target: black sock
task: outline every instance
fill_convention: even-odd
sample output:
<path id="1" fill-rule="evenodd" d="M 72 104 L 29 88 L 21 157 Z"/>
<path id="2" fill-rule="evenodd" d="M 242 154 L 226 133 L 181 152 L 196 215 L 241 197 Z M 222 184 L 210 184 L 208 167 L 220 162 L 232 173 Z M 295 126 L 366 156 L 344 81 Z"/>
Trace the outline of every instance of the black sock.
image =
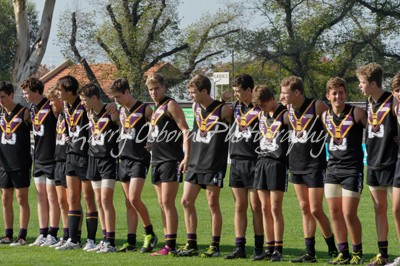
<path id="1" fill-rule="evenodd" d="M 269 254 L 272 254 L 274 250 L 275 246 L 275 241 L 267 241 L 266 243 L 266 247 Z"/>
<path id="2" fill-rule="evenodd" d="M 379 241 L 378 243 L 379 253 L 383 256 L 381 257 L 388 258 L 388 241 Z"/>
<path id="3" fill-rule="evenodd" d="M 212 239 L 211 246 L 213 246 L 217 248 L 217 250 L 219 250 L 220 242 L 220 236 L 212 236 Z"/>
<path id="4" fill-rule="evenodd" d="M 198 249 L 197 242 L 197 234 L 187 234 L 187 242 L 190 248 L 197 249 Z"/>
<path id="5" fill-rule="evenodd" d="M 91 213 L 87 213 L 86 216 L 87 235 L 87 238 L 92 240 L 95 241 L 98 224 L 98 212 L 93 212 Z"/>
<path id="6" fill-rule="evenodd" d="M 67 228 L 63 228 L 63 240 L 68 240 L 69 236 L 69 229 Z"/>
<path id="7" fill-rule="evenodd" d="M 111 246 L 115 246 L 115 232 L 107 232 L 106 234 L 106 238 L 108 242 L 109 242 Z"/>
<path id="8" fill-rule="evenodd" d="M 26 240 L 27 233 L 27 229 L 21 228 L 20 228 L 18 236 L 18 239 L 22 239 Z"/>
<path id="9" fill-rule="evenodd" d="M 337 251 L 337 249 L 335 245 L 335 241 L 333 233 L 332 236 L 328 238 L 325 238 L 325 241 L 328 247 L 328 250 L 331 251 Z"/>
<path id="10" fill-rule="evenodd" d="M 128 244 L 133 245 L 131 246 L 136 246 L 136 234 L 128 234 L 127 237 Z"/>
<path id="11" fill-rule="evenodd" d="M 264 235 L 254 235 L 254 244 L 256 249 L 263 249 L 264 237 Z"/>
<path id="12" fill-rule="evenodd" d="M 147 235 L 151 234 L 153 236 L 155 235 L 153 230 L 153 226 L 151 224 L 149 225 L 145 227 L 144 226 L 145 234 Z"/>
<path id="13" fill-rule="evenodd" d="M 313 256 L 314 258 L 315 254 L 315 237 L 311 237 L 309 238 L 305 238 L 306 251 L 308 255 Z"/>
<path id="14" fill-rule="evenodd" d="M 280 254 L 283 254 L 283 241 L 275 241 L 275 246 L 274 250 L 278 251 Z"/>
<path id="15" fill-rule="evenodd" d="M 13 229 L 11 228 L 7 229 L 5 229 L 5 237 L 8 237 L 6 238 L 12 239 L 13 237 Z"/>
<path id="16" fill-rule="evenodd" d="M 71 210 L 69 211 L 68 212 L 68 216 L 69 232 L 69 236 L 74 244 L 79 242 L 78 230 L 81 217 L 82 213 L 81 210 Z"/>
<path id="17" fill-rule="evenodd" d="M 57 234 L 59 229 L 58 227 L 50 227 L 49 232 L 49 234 L 55 238 L 57 238 Z"/>
<path id="18" fill-rule="evenodd" d="M 346 258 L 350 257 L 349 250 L 348 242 L 344 242 L 342 243 L 338 243 L 338 248 L 339 250 L 344 256 Z"/>
<path id="19" fill-rule="evenodd" d="M 177 234 L 167 234 L 166 237 L 166 245 L 173 250 L 177 249 L 176 248 L 176 242 Z"/>

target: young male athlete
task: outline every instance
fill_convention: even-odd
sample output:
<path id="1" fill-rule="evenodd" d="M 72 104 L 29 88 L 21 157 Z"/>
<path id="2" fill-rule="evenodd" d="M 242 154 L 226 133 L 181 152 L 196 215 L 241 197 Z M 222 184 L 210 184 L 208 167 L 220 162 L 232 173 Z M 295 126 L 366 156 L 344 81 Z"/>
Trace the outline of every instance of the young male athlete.
<path id="1" fill-rule="evenodd" d="M 259 130 L 261 134 L 259 148 L 257 149 L 258 159 L 255 170 L 254 188 L 256 189 L 261 202 L 262 208 L 264 230 L 267 237 L 267 249 L 263 256 L 258 257 L 269 259 L 274 262 L 283 260 L 283 245 L 284 219 L 282 209 L 283 195 L 287 191 L 288 175 L 287 167 L 288 161 L 287 153 L 288 147 L 288 135 L 289 137 L 287 110 L 285 106 L 276 102 L 273 91 L 266 86 L 262 85 L 257 85 L 253 91 L 253 103 L 261 109 L 261 111 L 258 116 L 259 122 Z"/>
<path id="2" fill-rule="evenodd" d="M 86 178 L 91 181 L 99 211 L 100 220 L 102 228 L 106 230 L 104 241 L 95 248 L 87 250 L 90 251 L 97 251 L 97 253 L 116 252 L 115 241 L 115 210 L 113 200 L 114 190 L 118 172 L 118 145 L 117 141 L 118 133 L 118 127 L 117 122 L 119 118 L 119 114 L 116 110 L 110 114 L 107 110 L 105 105 L 100 98 L 100 88 L 93 83 L 89 83 L 81 87 L 77 92 L 81 100 L 81 103 L 86 107 L 89 120 L 90 134 L 89 133 L 88 168 Z"/>
<path id="3" fill-rule="evenodd" d="M 396 165 L 396 169 L 394 179 L 392 193 L 392 209 L 394 217 L 397 234 L 398 239 L 400 240 L 400 158 L 400 150 L 398 150 L 398 156 Z M 397 120 L 397 132 L 400 133 L 400 104 L 399 106 L 400 100 L 400 71 L 392 79 L 391 84 L 391 88 L 394 99 L 398 102 L 395 106 L 395 112 Z M 400 266 L 400 257 L 398 257 L 393 261 L 394 262 L 386 265 L 393 266 Z"/>
<path id="4" fill-rule="evenodd" d="M 29 246 L 49 246 L 57 243 L 57 234 L 59 229 L 60 209 L 58 203 L 54 177 L 54 173 L 55 161 L 54 157 L 56 132 L 56 126 L 58 113 L 54 113 L 50 104 L 50 100 L 43 96 L 44 86 L 40 80 L 34 77 L 30 77 L 22 82 L 21 86 L 24 98 L 29 103 L 31 103 L 30 112 L 32 127 L 35 145 L 34 146 L 34 168 L 33 173 L 37 194 L 37 200 L 38 220 L 40 231 L 38 238 Z"/>
<path id="5" fill-rule="evenodd" d="M 189 96 L 194 100 L 193 109 L 195 116 L 195 120 L 193 130 L 194 134 L 191 139 L 191 150 L 188 171 L 185 178 L 184 189 L 181 202 L 184 209 L 187 237 L 187 241 L 186 245 L 178 250 L 176 256 L 194 256 L 198 255 L 197 237 L 197 215 L 195 205 L 196 198 L 202 188 L 206 189 L 206 195 L 211 216 L 211 223 L 212 239 L 211 244 L 201 257 L 214 257 L 220 255 L 219 245 L 220 241 L 222 224 L 222 216 L 219 203 L 219 198 L 220 190 L 223 186 L 223 179 L 225 175 L 227 164 L 228 142 L 226 139 L 232 117 L 232 109 L 219 101 L 212 99 L 210 95 L 211 83 L 207 77 L 202 75 L 196 75 L 190 81 L 188 87 Z"/>
<path id="6" fill-rule="evenodd" d="M 396 166 L 398 148 L 395 139 L 397 135 L 396 115 L 392 111 L 395 105 L 392 93 L 382 90 L 383 72 L 382 67 L 377 64 L 371 63 L 358 68 L 356 72 L 361 92 L 368 97 L 367 102 L 368 123 L 366 129 L 367 165 L 367 180 L 371 193 L 375 211 L 375 218 L 378 242 L 379 253 L 370 261 L 369 265 L 384 265 L 389 262 L 388 253 L 388 244 L 387 195 L 392 189 Z"/>
<path id="7" fill-rule="evenodd" d="M 367 117 L 366 113 L 363 109 L 346 104 L 345 101 L 347 96 L 346 83 L 344 79 L 337 77 L 331 79 L 327 82 L 326 89 L 326 98 L 331 102 L 331 108 L 323 113 L 322 118 L 325 129 L 329 135 L 327 139 L 329 156 L 325 180 L 325 196 L 327 200 L 332 220 L 333 227 L 337 240 L 339 252 L 338 256 L 330 261 L 330 264 L 363 264 L 362 241 L 362 228 L 357 213 L 363 187 L 363 171 L 364 167 L 363 162 L 362 137 L 363 129 L 366 125 L 367 121 Z M 351 257 L 347 238 L 348 233 L 353 244 Z"/>
<path id="8" fill-rule="evenodd" d="M 119 148 L 120 167 L 119 168 L 119 176 L 124 192 L 126 200 L 128 229 L 128 242 L 118 251 L 132 251 L 136 250 L 136 233 L 139 215 L 142 221 L 145 232 L 145 239 L 140 253 L 151 252 L 157 241 L 157 236 L 155 235 L 148 210 L 141 198 L 142 191 L 145 183 L 145 179 L 149 168 L 151 156 L 149 152 L 145 147 L 148 139 L 149 127 L 147 123 L 151 121 L 152 114 L 152 110 L 150 106 L 136 99 L 132 96 L 129 84 L 126 79 L 118 79 L 113 82 L 110 88 L 112 96 L 121 107 L 119 114 L 120 127 Z"/>
<path id="9" fill-rule="evenodd" d="M 3 220 L 5 228 L 5 237 L 0 240 L 0 244 L 9 244 L 12 246 L 26 245 L 26 238 L 30 214 L 30 209 L 28 200 L 28 196 L 30 181 L 30 171 L 32 160 L 30 150 L 31 145 L 30 138 L 30 125 L 29 110 L 21 105 L 13 102 L 14 88 L 12 84 L 1 80 L 0 85 L 0 104 L 1 108 L 0 117 L 0 185 L 2 193 L 2 200 Z M 13 243 L 13 226 L 14 222 L 13 201 L 14 190 L 16 193 L 16 199 L 20 209 L 19 216 L 19 233 L 17 238 Z"/>
<path id="10" fill-rule="evenodd" d="M 56 128 L 55 157 L 55 165 L 54 176 L 57 194 L 58 202 L 59 205 L 63 228 L 63 235 L 56 244 L 50 245 L 50 247 L 58 247 L 62 245 L 66 242 L 69 237 L 68 220 L 68 211 L 67 184 L 65 171 L 66 159 L 66 155 L 67 139 L 68 134 L 65 120 L 65 116 L 63 110 L 63 102 L 59 99 L 58 94 L 56 87 L 51 87 L 46 93 L 46 97 L 50 100 L 50 104 L 52 108 L 54 113 L 58 113 Z"/>
<path id="11" fill-rule="evenodd" d="M 283 99 L 288 105 L 289 128 L 291 131 L 291 142 L 288 149 L 289 157 L 289 168 L 292 174 L 291 179 L 295 189 L 300 208 L 301 208 L 306 249 L 306 254 L 290 261 L 294 263 L 316 262 L 317 260 L 315 253 L 315 236 L 317 221 L 328 246 L 328 251 L 331 258 L 336 257 L 338 253 L 336 248 L 333 234 L 327 217 L 323 210 L 324 179 L 326 164 L 325 142 L 326 138 L 322 123 L 320 119 L 321 114 L 328 109 L 327 105 L 319 100 L 304 97 L 304 86 L 301 78 L 295 76 L 291 76 L 281 80 L 281 91 Z"/>
<path id="12" fill-rule="evenodd" d="M 190 150 L 190 141 L 188 141 L 189 130 L 182 110 L 178 103 L 166 95 L 166 87 L 164 77 L 158 74 L 148 76 L 146 83 L 149 93 L 155 104 L 155 109 L 151 119 L 152 163 L 152 181 L 156 190 L 159 204 L 161 208 L 164 231 L 166 242 L 165 246 L 158 251 L 151 254 L 152 256 L 167 255 L 172 251 L 176 251 L 176 241 L 178 225 L 178 214 L 175 204 L 175 200 L 182 177 L 182 172 L 186 172 Z M 157 239 L 153 237 L 150 242 L 153 247 Z"/>
<path id="13" fill-rule="evenodd" d="M 235 243 L 236 247 L 231 254 L 225 256 L 225 259 L 247 258 L 245 249 L 246 239 L 247 217 L 248 198 L 250 194 L 250 203 L 253 215 L 254 239 L 255 244 L 254 259 L 263 259 L 264 253 L 263 247 L 264 237 L 262 221 L 261 204 L 257 195 L 257 191 L 253 189 L 254 177 L 254 171 L 257 159 L 257 155 L 256 150 L 260 144 L 256 138 L 258 131 L 258 116 L 260 109 L 252 105 L 252 93 L 254 86 L 253 78 L 250 75 L 245 74 L 237 76 L 233 85 L 234 96 L 238 99 L 233 106 L 233 130 L 230 134 L 230 141 L 229 152 L 231 160 L 230 177 L 230 184 L 235 203 L 235 213 L 234 217 L 235 235 Z"/>
<path id="14" fill-rule="evenodd" d="M 95 238 L 97 229 L 98 219 L 94 197 L 94 192 L 90 181 L 86 177 L 88 166 L 88 139 L 89 141 L 88 128 L 89 124 L 86 110 L 77 94 L 79 87 L 78 81 L 73 77 L 68 75 L 63 77 L 58 80 L 56 85 L 60 99 L 64 102 L 64 112 L 67 129 L 69 136 L 69 141 L 67 146 L 66 169 L 66 173 L 68 193 L 68 201 L 69 207 L 68 216 L 69 238 L 65 244 L 55 249 L 62 250 L 76 249 L 80 247 L 80 226 L 82 222 L 81 191 L 86 207 L 86 227 L 88 232 L 87 237 L 87 242 L 83 249 L 88 250 L 96 247 Z"/>

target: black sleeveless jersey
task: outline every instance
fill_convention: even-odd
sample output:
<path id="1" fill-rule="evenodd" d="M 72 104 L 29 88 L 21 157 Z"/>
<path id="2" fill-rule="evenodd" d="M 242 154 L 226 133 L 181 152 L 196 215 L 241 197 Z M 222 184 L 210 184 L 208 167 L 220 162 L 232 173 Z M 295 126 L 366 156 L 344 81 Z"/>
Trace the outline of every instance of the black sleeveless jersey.
<path id="1" fill-rule="evenodd" d="M 145 147 L 147 142 L 149 131 L 149 125 L 146 121 L 145 112 L 148 105 L 138 100 L 133 107 L 129 110 L 123 107 L 121 108 L 120 113 L 120 121 L 121 125 L 120 132 L 119 144 L 120 156 L 122 158 L 128 158 L 141 161 L 148 159 L 150 156 L 150 154 Z"/>
<path id="2" fill-rule="evenodd" d="M 387 167 L 397 162 L 397 154 L 398 150 L 397 145 L 394 140 L 397 136 L 397 131 L 396 118 L 392 111 L 393 97 L 391 93 L 387 91 L 385 91 L 376 103 L 371 97 L 368 98 L 367 103 L 368 122 L 366 131 L 367 161 L 368 167 L 373 170 L 379 170 Z"/>
<path id="3" fill-rule="evenodd" d="M 325 118 L 325 124 L 326 130 L 329 134 L 327 139 L 328 145 L 329 158 L 327 167 L 339 170 L 343 173 L 358 173 L 363 170 L 363 152 L 362 148 L 363 126 L 355 122 L 354 113 L 354 107 L 350 105 L 346 104 L 342 113 L 339 117 L 333 112 L 331 107 L 326 113 Z"/>
<path id="4" fill-rule="evenodd" d="M 396 108 L 396 112 L 397 124 L 397 133 L 400 132 L 400 103 L 399 103 Z M 396 157 L 400 158 L 400 149 L 398 149 L 398 156 Z"/>
<path id="5" fill-rule="evenodd" d="M 111 116 L 106 109 L 106 105 L 103 105 L 101 111 L 97 114 L 91 109 L 88 114 L 89 120 L 90 134 L 89 149 L 88 154 L 93 157 L 99 158 L 112 157 L 116 158 L 118 155 L 118 145 L 117 140 L 119 133 L 117 124 L 112 121 Z"/>
<path id="6" fill-rule="evenodd" d="M 88 118 L 87 113 L 85 108 L 78 97 L 71 107 L 68 103 L 65 103 L 64 108 L 65 122 L 66 120 L 68 134 L 70 139 L 67 146 L 67 153 L 71 153 L 86 157 L 88 152 L 88 137 L 89 139 L 88 130 Z"/>
<path id="7" fill-rule="evenodd" d="M 285 106 L 279 105 L 275 111 L 272 117 L 267 113 L 263 112 L 263 111 L 259 113 L 259 127 L 261 135 L 260 136 L 260 145 L 257 151 L 259 158 L 269 158 L 281 161 L 287 163 L 288 159 L 288 155 L 287 154 L 289 138 L 290 136 L 287 125 L 284 124 L 284 119 L 285 111 L 287 110 Z"/>
<path id="8" fill-rule="evenodd" d="M 30 113 L 32 124 L 34 139 L 35 143 L 34 152 L 34 161 L 40 163 L 45 164 L 54 162 L 55 143 L 56 133 L 56 128 L 57 118 L 55 117 L 51 107 L 50 102 L 47 98 L 43 98 L 41 102 L 37 106 L 32 104 L 30 108 Z"/>
<path id="9" fill-rule="evenodd" d="M 288 108 L 289 118 L 289 128 L 291 131 L 291 137 L 288 149 L 289 157 L 289 168 L 292 173 L 297 174 L 303 174 L 326 169 L 326 158 L 325 141 L 326 137 L 322 123 L 315 113 L 316 100 L 306 98 L 300 109 L 294 109 L 290 104 Z"/>
<path id="10" fill-rule="evenodd" d="M 161 163 L 168 161 L 180 161 L 184 158 L 183 149 L 183 137 L 182 133 L 174 119 L 173 119 L 166 115 L 168 111 L 168 102 L 174 100 L 166 96 L 155 108 L 154 112 L 152 116 L 151 125 L 151 136 L 150 140 L 152 143 L 152 163 L 156 164 Z"/>
<path id="11" fill-rule="evenodd" d="M 66 139 L 68 132 L 67 133 L 67 128 L 65 120 L 65 116 L 63 112 L 60 112 L 59 116 L 58 117 L 56 129 L 56 136 L 55 157 L 55 161 L 66 161 L 66 148 L 67 146 Z"/>
<path id="12" fill-rule="evenodd" d="M 31 151 L 30 130 L 29 126 L 24 122 L 24 115 L 26 108 L 19 104 L 17 104 L 12 112 L 8 115 L 4 109 L 0 114 L 0 140 L 1 138 L 0 147 L 0 169 L 4 171 L 14 171 L 26 168 L 30 168 L 32 163 Z"/>
<path id="13" fill-rule="evenodd" d="M 221 115 L 223 104 L 219 101 L 215 100 L 205 109 L 202 108 L 200 104 L 195 104 L 193 108 L 195 119 L 191 141 L 191 149 L 188 170 L 194 173 L 212 173 L 226 169 L 227 163 L 228 147 L 227 134 L 229 130 L 229 126 L 225 122 L 221 121 Z"/>
<path id="14" fill-rule="evenodd" d="M 257 140 L 255 139 L 259 130 L 258 125 L 258 115 L 260 111 L 259 107 L 255 107 L 251 104 L 247 106 L 236 101 L 234 108 L 233 119 L 234 123 L 233 123 L 229 133 L 229 154 L 232 159 L 256 159 L 257 157 L 256 149 L 258 148 L 259 144 Z"/>

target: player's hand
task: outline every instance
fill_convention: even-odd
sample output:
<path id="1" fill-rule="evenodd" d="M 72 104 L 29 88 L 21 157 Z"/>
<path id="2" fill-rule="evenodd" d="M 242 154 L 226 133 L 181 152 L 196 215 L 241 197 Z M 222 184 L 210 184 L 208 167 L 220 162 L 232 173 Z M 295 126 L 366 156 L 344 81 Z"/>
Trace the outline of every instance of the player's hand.
<path id="1" fill-rule="evenodd" d="M 113 113 L 118 111 L 118 107 L 117 107 L 116 103 L 108 103 L 105 108 L 106 108 L 107 113 L 109 114 L 113 114 Z"/>
<path id="2" fill-rule="evenodd" d="M 188 161 L 187 159 L 183 159 L 180 163 L 179 168 L 182 173 L 186 173 L 188 168 Z"/>
<path id="3" fill-rule="evenodd" d="M 233 95 L 229 90 L 228 92 L 227 90 L 223 92 L 221 96 L 221 100 L 225 102 L 231 102 L 233 97 Z"/>

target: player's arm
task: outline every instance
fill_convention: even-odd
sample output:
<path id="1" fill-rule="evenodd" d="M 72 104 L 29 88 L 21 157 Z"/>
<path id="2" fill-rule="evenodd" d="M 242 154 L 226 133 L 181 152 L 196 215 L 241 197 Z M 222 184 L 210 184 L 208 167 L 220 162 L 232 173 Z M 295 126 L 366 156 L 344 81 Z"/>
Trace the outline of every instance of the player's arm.
<path id="1" fill-rule="evenodd" d="M 116 124 L 119 126 L 121 125 L 119 117 L 119 112 L 117 108 L 117 111 L 112 111 L 114 112 L 110 113 L 111 120 Z"/>
<path id="2" fill-rule="evenodd" d="M 357 123 L 361 125 L 365 128 L 367 124 L 367 115 L 366 111 L 361 108 L 357 107 L 355 107 L 354 112 L 354 118 L 356 122 Z"/>
<path id="3" fill-rule="evenodd" d="M 233 118 L 233 109 L 232 105 L 228 104 L 225 104 L 222 108 L 221 114 L 221 118 L 229 124 L 232 124 Z"/>
<path id="4" fill-rule="evenodd" d="M 320 117 L 321 120 L 321 117 L 322 113 L 328 110 L 329 108 L 327 104 L 320 100 L 317 100 L 316 103 L 316 115 Z"/>
<path id="5" fill-rule="evenodd" d="M 105 108 L 107 112 L 111 115 L 114 113 L 118 113 L 119 112 L 117 104 L 113 102 L 106 104 L 106 107 Z"/>
<path id="6" fill-rule="evenodd" d="M 24 120 L 25 124 L 29 126 L 31 123 L 31 121 L 30 112 L 28 108 L 25 108 L 24 113 Z"/>
<path id="7" fill-rule="evenodd" d="M 181 162 L 179 168 L 182 172 L 186 172 L 188 167 L 189 158 L 190 150 L 190 139 L 189 128 L 186 121 L 182 108 L 180 107 L 176 101 L 171 100 L 168 104 L 168 111 L 177 124 L 180 130 L 182 131 L 183 135 L 183 147 L 185 152 L 184 154 L 184 158 Z"/>
<path id="8" fill-rule="evenodd" d="M 283 115 L 283 123 L 287 126 L 289 126 L 289 118 L 288 111 L 286 110 Z"/>
<path id="9" fill-rule="evenodd" d="M 324 129 L 326 130 L 326 119 L 327 111 L 324 111 L 321 116 L 321 120 L 323 124 Z"/>
<path id="10" fill-rule="evenodd" d="M 147 104 L 145 111 L 145 116 L 146 122 L 150 122 L 152 117 L 153 112 L 152 108 L 148 105 Z"/>

